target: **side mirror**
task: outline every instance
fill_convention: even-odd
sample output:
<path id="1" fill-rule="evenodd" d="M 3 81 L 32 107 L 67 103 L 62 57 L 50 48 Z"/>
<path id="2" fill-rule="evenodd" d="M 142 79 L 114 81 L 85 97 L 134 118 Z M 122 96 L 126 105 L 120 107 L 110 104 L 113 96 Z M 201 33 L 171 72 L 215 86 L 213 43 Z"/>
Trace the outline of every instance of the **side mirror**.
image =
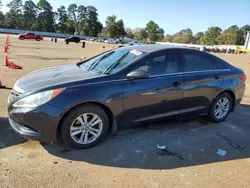
<path id="1" fill-rule="evenodd" d="M 130 80 L 140 79 L 144 79 L 149 77 L 149 73 L 147 71 L 143 70 L 135 70 L 131 72 L 126 75 L 126 78 Z"/>

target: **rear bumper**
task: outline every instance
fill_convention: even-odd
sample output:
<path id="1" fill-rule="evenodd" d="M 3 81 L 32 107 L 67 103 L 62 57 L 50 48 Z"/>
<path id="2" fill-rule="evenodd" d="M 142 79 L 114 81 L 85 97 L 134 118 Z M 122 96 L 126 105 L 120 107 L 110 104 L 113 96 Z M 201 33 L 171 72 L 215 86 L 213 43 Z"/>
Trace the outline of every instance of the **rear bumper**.
<path id="1" fill-rule="evenodd" d="M 233 112 L 235 108 L 240 105 L 241 102 L 244 96 L 245 91 L 246 87 L 246 85 L 244 83 L 240 82 L 236 85 L 236 86 L 234 90 L 235 96 L 235 101 L 234 108 L 232 110 Z"/>

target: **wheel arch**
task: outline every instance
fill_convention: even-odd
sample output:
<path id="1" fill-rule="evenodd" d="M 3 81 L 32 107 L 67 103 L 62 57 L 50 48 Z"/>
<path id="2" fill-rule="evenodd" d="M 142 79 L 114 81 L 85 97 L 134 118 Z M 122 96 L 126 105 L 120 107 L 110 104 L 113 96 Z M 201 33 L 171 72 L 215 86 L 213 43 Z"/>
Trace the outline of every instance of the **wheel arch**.
<path id="1" fill-rule="evenodd" d="M 112 110 L 106 105 L 100 102 L 92 101 L 89 102 L 85 102 L 78 104 L 75 105 L 66 111 L 62 116 L 57 126 L 57 138 L 61 137 L 60 136 L 61 129 L 62 125 L 62 123 L 69 113 L 71 110 L 72 112 L 72 110 L 84 105 L 94 105 L 98 106 L 103 109 L 106 114 L 107 114 L 109 121 L 109 132 L 111 132 L 115 129 L 116 131 L 116 127 L 112 127 L 117 125 L 114 122 L 114 118 Z"/>
<path id="2" fill-rule="evenodd" d="M 217 95 L 214 99 L 218 96 L 223 93 L 227 93 L 231 95 L 230 96 L 232 97 L 232 107 L 231 111 L 233 112 L 235 108 L 236 102 L 236 96 L 234 92 L 235 91 L 229 90 L 231 89 L 227 89 L 225 90 L 224 90 L 217 94 Z"/>

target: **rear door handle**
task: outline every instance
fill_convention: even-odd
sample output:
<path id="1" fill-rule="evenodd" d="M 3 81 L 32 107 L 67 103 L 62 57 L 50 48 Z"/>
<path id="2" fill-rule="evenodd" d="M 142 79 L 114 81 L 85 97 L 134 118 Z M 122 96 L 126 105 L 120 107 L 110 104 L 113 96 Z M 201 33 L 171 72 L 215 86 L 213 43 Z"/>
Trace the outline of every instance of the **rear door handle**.
<path id="1" fill-rule="evenodd" d="M 173 82 L 171 86 L 176 87 L 180 86 L 181 84 L 181 82 Z"/>
<path id="2" fill-rule="evenodd" d="M 221 77 L 217 75 L 216 76 L 215 74 L 214 79 L 219 79 Z"/>

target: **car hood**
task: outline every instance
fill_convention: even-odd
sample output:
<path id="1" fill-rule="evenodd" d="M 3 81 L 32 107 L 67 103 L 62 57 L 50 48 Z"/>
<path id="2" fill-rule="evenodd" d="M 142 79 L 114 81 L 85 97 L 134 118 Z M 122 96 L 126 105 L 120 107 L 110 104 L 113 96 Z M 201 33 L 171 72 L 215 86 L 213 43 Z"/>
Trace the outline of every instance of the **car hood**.
<path id="1" fill-rule="evenodd" d="M 17 81 L 15 85 L 14 86 L 14 90 L 21 93 L 33 92 L 39 90 L 50 87 L 60 85 L 77 81 L 80 81 L 93 78 L 100 76 L 100 75 L 95 73 L 86 71 L 75 64 L 58 66 L 55 67 L 47 68 L 35 71 L 30 73 L 26 76 Z"/>

